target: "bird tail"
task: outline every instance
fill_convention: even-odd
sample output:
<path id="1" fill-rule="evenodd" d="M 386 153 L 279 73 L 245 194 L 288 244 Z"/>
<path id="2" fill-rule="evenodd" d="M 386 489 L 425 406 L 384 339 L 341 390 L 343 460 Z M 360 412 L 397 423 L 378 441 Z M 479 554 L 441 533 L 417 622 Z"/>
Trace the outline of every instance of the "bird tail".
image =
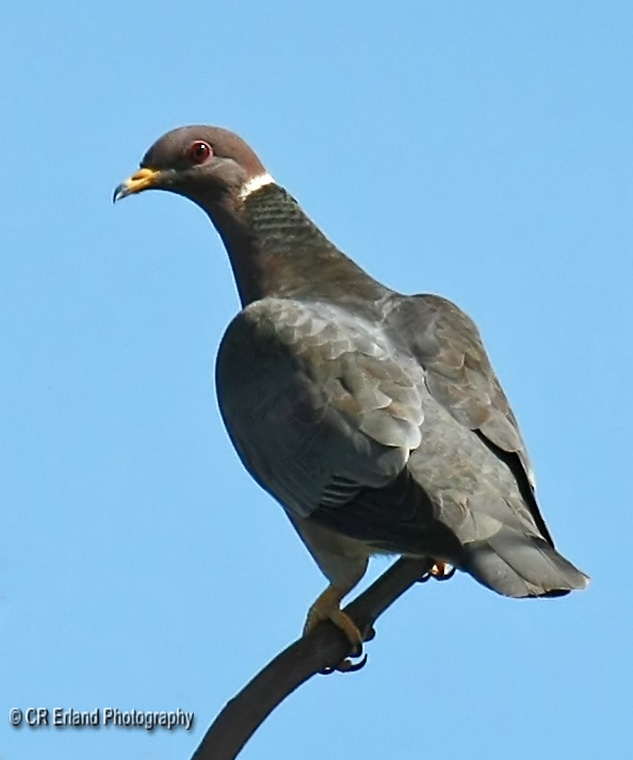
<path id="1" fill-rule="evenodd" d="M 553 546 L 541 537 L 524 534 L 505 525 L 498 533 L 484 541 L 471 543 L 465 545 L 466 557 L 462 567 L 481 583 L 503 595 L 513 597 L 527 597 L 558 596 L 586 588 L 590 579 L 555 550 Z"/>

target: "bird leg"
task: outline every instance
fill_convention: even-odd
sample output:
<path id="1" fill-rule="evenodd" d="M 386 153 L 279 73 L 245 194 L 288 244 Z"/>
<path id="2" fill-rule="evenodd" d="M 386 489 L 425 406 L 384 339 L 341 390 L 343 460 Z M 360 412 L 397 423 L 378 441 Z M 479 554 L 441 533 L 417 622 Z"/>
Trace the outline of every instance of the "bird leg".
<path id="1" fill-rule="evenodd" d="M 344 632 L 353 647 L 352 656 L 361 657 L 363 650 L 363 636 L 353 620 L 340 609 L 340 603 L 346 591 L 330 585 L 317 599 L 309 609 L 303 631 L 303 636 L 307 635 L 320 623 L 325 620 L 329 620 Z M 366 654 L 359 662 L 355 663 L 346 658 L 334 668 L 325 670 L 325 674 L 335 671 L 348 672 L 357 670 L 364 666 L 367 658 Z"/>

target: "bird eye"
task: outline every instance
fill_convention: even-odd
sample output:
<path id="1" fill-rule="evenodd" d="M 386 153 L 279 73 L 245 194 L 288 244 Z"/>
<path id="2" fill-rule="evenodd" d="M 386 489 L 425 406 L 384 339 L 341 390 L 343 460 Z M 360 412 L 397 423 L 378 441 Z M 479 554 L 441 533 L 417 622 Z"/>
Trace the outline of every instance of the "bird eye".
<path id="1" fill-rule="evenodd" d="M 188 156 L 195 164 L 200 164 L 207 160 L 211 156 L 212 152 L 210 145 L 202 141 L 195 141 L 190 147 L 188 151 Z"/>

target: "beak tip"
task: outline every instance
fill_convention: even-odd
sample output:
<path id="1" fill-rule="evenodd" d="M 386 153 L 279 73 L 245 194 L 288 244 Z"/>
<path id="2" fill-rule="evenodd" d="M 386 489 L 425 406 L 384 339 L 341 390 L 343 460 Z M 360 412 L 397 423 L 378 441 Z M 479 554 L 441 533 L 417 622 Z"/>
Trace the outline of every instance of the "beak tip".
<path id="1" fill-rule="evenodd" d="M 160 186 L 160 179 L 163 173 L 161 170 L 142 167 L 127 179 L 116 187 L 113 194 L 112 199 L 114 203 L 130 195 L 139 193 L 145 190 Z"/>
<path id="2" fill-rule="evenodd" d="M 120 183 L 115 189 L 112 196 L 112 202 L 114 205 L 118 201 L 125 197 L 125 183 Z"/>

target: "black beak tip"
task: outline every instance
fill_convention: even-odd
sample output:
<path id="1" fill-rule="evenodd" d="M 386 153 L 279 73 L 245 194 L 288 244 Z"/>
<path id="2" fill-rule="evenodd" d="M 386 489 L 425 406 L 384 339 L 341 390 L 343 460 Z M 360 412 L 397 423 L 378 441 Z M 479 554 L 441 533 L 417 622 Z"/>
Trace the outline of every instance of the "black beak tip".
<path id="1" fill-rule="evenodd" d="M 112 196 L 112 203 L 115 204 L 119 200 L 126 196 L 125 189 L 125 183 L 120 183 L 115 189 Z"/>

